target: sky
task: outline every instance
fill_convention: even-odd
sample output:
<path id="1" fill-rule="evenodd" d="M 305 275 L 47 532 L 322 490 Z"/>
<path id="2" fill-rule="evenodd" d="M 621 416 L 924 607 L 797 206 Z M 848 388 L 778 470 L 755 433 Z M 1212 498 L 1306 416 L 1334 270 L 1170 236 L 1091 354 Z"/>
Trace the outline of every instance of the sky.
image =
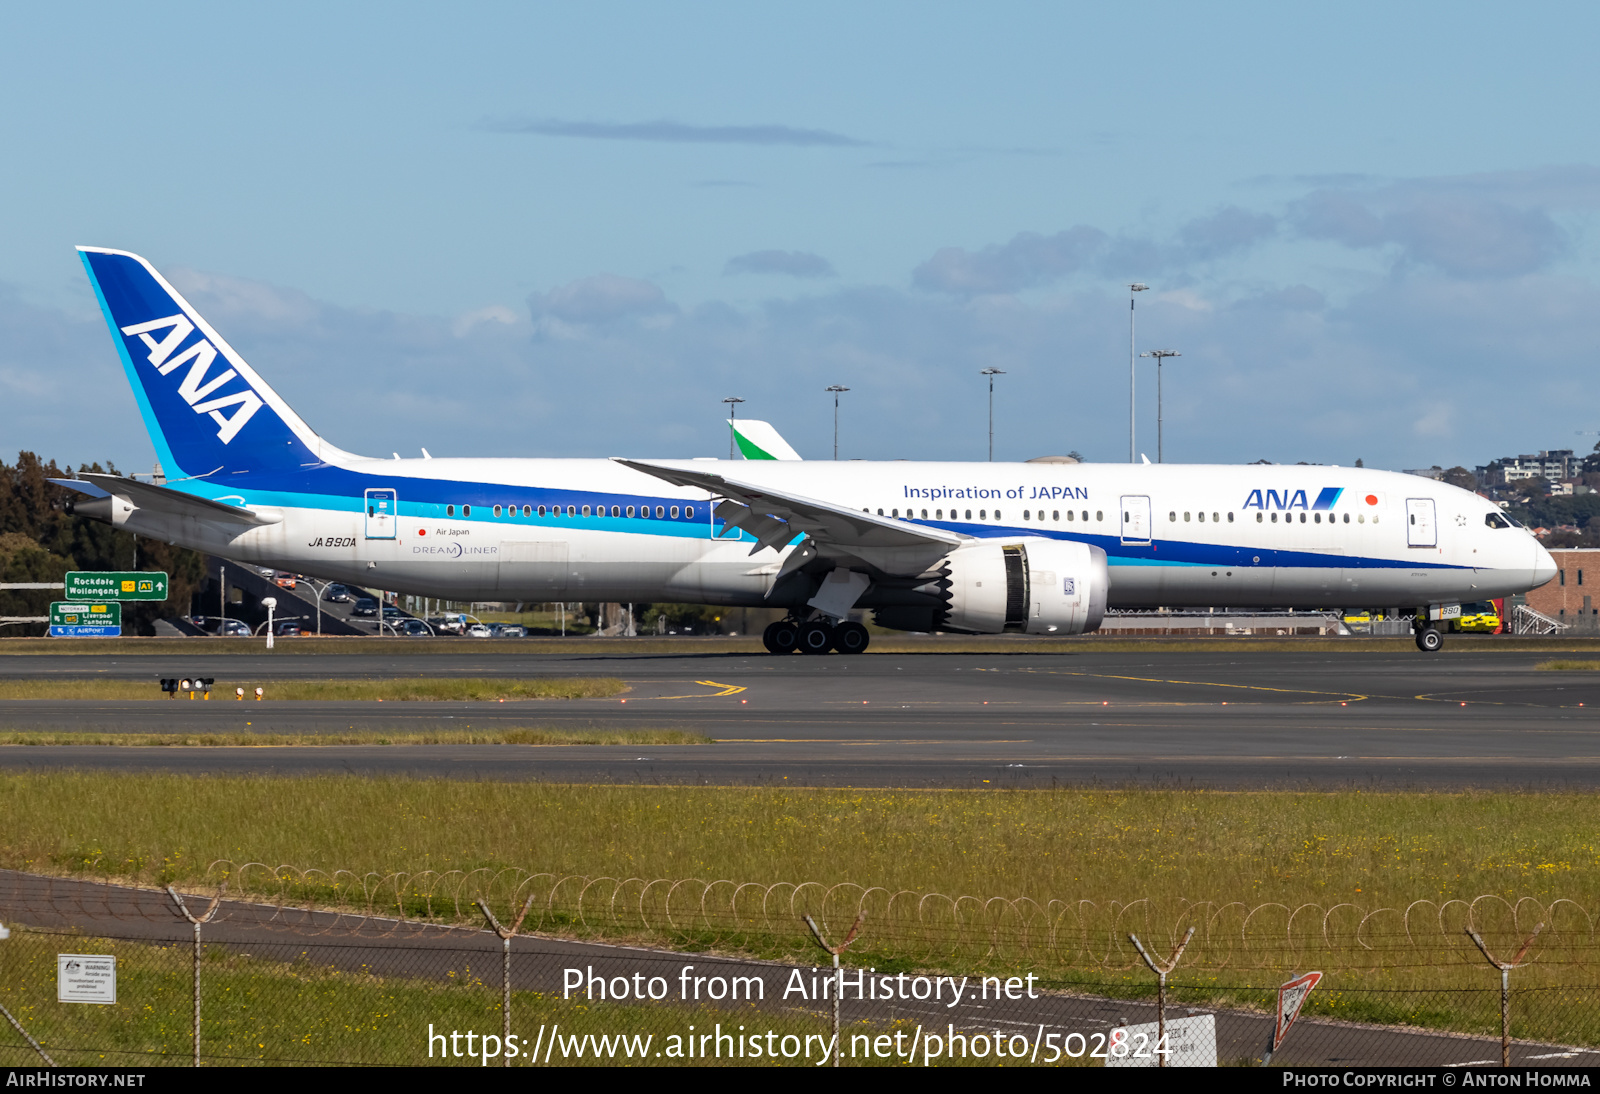
<path id="1" fill-rule="evenodd" d="M 1151 286 L 1137 297 L 1136 351 L 1177 350 L 1162 368 L 1162 446 L 1169 463 L 1313 462 L 1399 468 L 1480 464 L 1504 454 L 1593 445 L 1600 324 L 1600 67 L 1591 62 L 1600 8 L 1577 4 L 1007 4 L 680 4 L 11 5 L 0 9 L 0 450 L 144 471 L 154 456 L 73 245 L 121 247 L 149 258 L 310 424 L 340 448 L 375 455 L 712 457 L 727 450 L 724 397 L 741 396 L 740 415 L 768 419 L 808 459 L 832 455 L 833 385 L 841 385 L 841 458 L 981 460 L 988 453 L 986 368 L 995 368 L 995 458 L 1009 460 L 1076 451 L 1094 462 L 1129 459 L 1129 282 Z M 1156 368 L 1137 364 L 1136 450 L 1157 459 Z"/>

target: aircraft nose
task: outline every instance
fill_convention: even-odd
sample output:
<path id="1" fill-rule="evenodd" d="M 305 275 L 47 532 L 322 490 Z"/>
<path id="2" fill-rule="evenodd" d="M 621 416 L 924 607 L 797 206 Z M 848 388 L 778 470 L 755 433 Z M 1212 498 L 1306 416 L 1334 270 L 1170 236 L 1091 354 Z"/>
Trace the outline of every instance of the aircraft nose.
<path id="1" fill-rule="evenodd" d="M 1555 577 L 1557 569 L 1554 559 L 1548 550 L 1535 541 L 1533 547 L 1535 555 L 1533 573 L 1534 586 L 1538 587 L 1547 583 Z"/>

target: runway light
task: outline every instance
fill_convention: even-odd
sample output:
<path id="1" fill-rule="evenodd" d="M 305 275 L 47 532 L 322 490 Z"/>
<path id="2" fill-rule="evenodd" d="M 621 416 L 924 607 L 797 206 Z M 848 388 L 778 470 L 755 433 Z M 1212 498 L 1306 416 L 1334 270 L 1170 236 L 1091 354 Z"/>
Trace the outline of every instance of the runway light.
<path id="1" fill-rule="evenodd" d="M 1461 707 L 1465 707 L 1467 704 L 1464 702 L 1463 701 L 1460 705 Z"/>
<path id="2" fill-rule="evenodd" d="M 749 701 L 747 700 L 741 700 L 741 704 L 745 704 Z"/>

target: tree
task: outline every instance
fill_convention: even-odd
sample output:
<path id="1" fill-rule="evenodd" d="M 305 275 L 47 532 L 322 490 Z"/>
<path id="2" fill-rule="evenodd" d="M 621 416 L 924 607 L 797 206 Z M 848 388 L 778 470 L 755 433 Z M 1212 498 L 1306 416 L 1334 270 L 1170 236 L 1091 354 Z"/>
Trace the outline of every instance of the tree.
<path id="1" fill-rule="evenodd" d="M 70 473 L 26 450 L 20 453 L 15 467 L 0 463 L 0 582 L 60 581 L 68 570 L 148 569 L 169 572 L 169 600 L 159 603 L 128 603 L 123 608 L 124 633 L 151 634 L 156 619 L 190 612 L 192 598 L 205 579 L 205 557 L 197 552 L 133 535 L 69 512 L 76 492 L 52 484 L 49 479 L 70 477 Z M 61 593 L 45 590 L 0 595 L 0 614 L 43 615 Z M 44 625 L 28 625 L 23 632 L 43 633 Z M 102 471 L 98 463 L 82 470 Z"/>
<path id="2" fill-rule="evenodd" d="M 1475 475 L 1464 467 L 1460 466 L 1454 466 L 1445 471 L 1442 476 L 1442 482 L 1470 491 L 1477 491 L 1477 481 Z"/>

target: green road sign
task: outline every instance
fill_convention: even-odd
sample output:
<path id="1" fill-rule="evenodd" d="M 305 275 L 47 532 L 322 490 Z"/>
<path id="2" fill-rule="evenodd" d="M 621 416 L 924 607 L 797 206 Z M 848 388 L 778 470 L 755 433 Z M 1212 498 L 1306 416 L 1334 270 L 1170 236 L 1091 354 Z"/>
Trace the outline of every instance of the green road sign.
<path id="1" fill-rule="evenodd" d="M 104 601 L 165 601 L 168 597 L 169 586 L 168 575 L 163 572 L 98 572 L 75 571 L 65 574 L 65 596 L 69 599 Z"/>
<path id="2" fill-rule="evenodd" d="M 117 603 L 73 602 L 53 602 L 50 607 L 50 625 L 55 626 L 121 626 L 121 605 Z"/>

